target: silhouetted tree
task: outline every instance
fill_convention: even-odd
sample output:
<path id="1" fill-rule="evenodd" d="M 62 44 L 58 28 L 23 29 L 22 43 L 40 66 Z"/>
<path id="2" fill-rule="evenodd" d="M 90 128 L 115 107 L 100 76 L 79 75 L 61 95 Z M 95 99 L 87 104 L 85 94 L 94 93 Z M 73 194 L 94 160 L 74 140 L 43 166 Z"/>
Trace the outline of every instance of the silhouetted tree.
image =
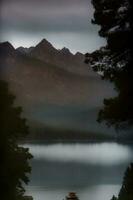
<path id="1" fill-rule="evenodd" d="M 27 148 L 20 147 L 18 144 L 18 140 L 22 137 L 26 136 L 28 132 L 28 126 L 26 125 L 26 121 L 25 119 L 21 117 L 22 109 L 21 107 L 14 106 L 14 103 L 15 97 L 9 92 L 8 85 L 6 82 L 0 80 L 0 199 L 7 200 L 19 200 L 23 199 L 23 196 L 25 191 L 23 185 L 23 183 L 27 184 L 29 180 L 27 174 L 30 173 L 31 169 L 28 162 L 32 157 L 32 156 Z"/>
<path id="2" fill-rule="evenodd" d="M 102 47 L 91 54 L 86 53 L 86 58 L 85 62 L 90 64 L 94 70 L 100 72 L 103 79 L 107 79 L 114 83 L 115 88 L 119 94 L 116 97 L 108 99 L 104 99 L 104 108 L 99 112 L 98 121 L 100 122 L 105 120 L 108 126 L 113 126 L 117 129 L 124 128 L 130 128 L 133 124 L 133 82 L 132 78 L 133 74 L 132 49 L 131 41 L 132 29 L 132 24 L 131 13 L 132 9 L 131 0 L 92 0 L 93 5 L 95 9 L 94 16 L 92 23 L 97 24 L 101 26 L 99 33 L 100 36 L 106 38 L 108 44 L 104 47 Z M 113 195 L 112 200 L 133 200 L 133 163 L 127 169 L 125 173 L 123 182 L 122 187 L 119 193 L 118 198 Z"/>
<path id="3" fill-rule="evenodd" d="M 114 196 L 113 196 L 111 200 L 133 200 L 133 163 L 131 163 L 129 167 L 127 169 L 124 175 L 123 182 L 122 186 L 119 193 L 118 198 Z"/>
<path id="4" fill-rule="evenodd" d="M 114 83 L 115 88 L 119 94 L 116 97 L 104 100 L 104 107 L 99 113 L 98 122 L 105 120 L 108 126 L 113 126 L 117 129 L 122 128 L 133 126 L 133 80 L 132 82 L 133 69 L 131 55 L 132 50 L 131 41 L 131 31 L 132 27 L 131 12 L 131 8 L 132 8 L 130 0 L 92 0 L 93 5 L 95 9 L 93 23 L 101 26 L 99 33 L 99 35 L 107 39 L 107 45 L 94 52 L 90 55 L 91 54 L 86 54 L 86 62 L 91 64 L 94 70 L 99 71 L 102 75 L 102 79 L 107 79 Z"/>
<path id="5" fill-rule="evenodd" d="M 124 176 L 122 187 L 118 196 L 118 200 L 133 200 L 133 162 L 127 169 Z"/>
<path id="6" fill-rule="evenodd" d="M 117 200 L 117 197 L 113 196 L 111 200 Z"/>

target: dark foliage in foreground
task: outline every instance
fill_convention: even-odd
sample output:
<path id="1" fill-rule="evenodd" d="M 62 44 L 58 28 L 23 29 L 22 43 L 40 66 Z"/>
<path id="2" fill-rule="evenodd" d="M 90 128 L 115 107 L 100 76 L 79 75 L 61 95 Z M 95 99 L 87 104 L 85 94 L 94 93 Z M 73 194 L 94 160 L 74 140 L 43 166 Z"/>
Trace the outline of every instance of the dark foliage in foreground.
<path id="1" fill-rule="evenodd" d="M 32 157 L 32 156 L 27 148 L 20 147 L 18 144 L 18 140 L 22 137 L 26 136 L 28 132 L 28 128 L 26 124 L 26 120 L 25 119 L 21 117 L 22 109 L 21 107 L 14 106 L 14 102 L 15 98 L 9 91 L 8 86 L 4 81 L 0 81 L 0 152 L 1 156 L 0 161 L 0 195 L 1 199 L 6 200 L 19 200 L 23 199 L 23 196 L 25 191 L 23 185 L 23 183 L 27 184 L 29 180 L 27 174 L 30 173 L 31 169 L 28 162 Z"/>
<path id="2" fill-rule="evenodd" d="M 107 41 L 107 45 L 94 52 L 91 54 L 86 53 L 86 63 L 88 63 L 92 66 L 94 70 L 100 72 L 103 79 L 107 79 L 114 83 L 115 88 L 119 94 L 116 97 L 108 99 L 104 99 L 104 108 L 99 112 L 98 121 L 100 122 L 104 120 L 108 126 L 113 126 L 117 129 L 133 127 L 133 83 L 132 78 L 133 74 L 132 50 L 131 40 L 132 30 L 132 24 L 131 13 L 132 9 L 131 0 L 92 0 L 93 5 L 95 9 L 94 18 L 91 23 L 97 24 L 101 26 L 99 33 L 100 36 L 104 37 Z M 127 169 L 124 175 L 123 183 L 120 191 L 118 197 L 113 196 L 111 200 L 133 200 L 133 163 Z"/>
<path id="3" fill-rule="evenodd" d="M 94 18 L 93 23 L 101 26 L 99 33 L 100 36 L 105 37 L 107 41 L 107 45 L 96 51 L 91 54 L 86 54 L 86 62 L 89 62 L 95 71 L 99 71 L 102 75 L 102 78 L 109 80 L 114 83 L 115 88 L 119 94 L 116 97 L 104 100 L 104 107 L 99 113 L 98 122 L 105 120 L 108 126 L 113 126 L 117 129 L 124 128 L 130 128 L 133 124 L 133 83 L 132 79 L 133 73 L 133 69 L 131 56 L 132 50 L 131 41 L 132 27 L 131 12 L 132 8 L 130 0 L 103 0 L 105 1 L 99 0 L 92 0 L 93 5 L 95 9 Z"/>

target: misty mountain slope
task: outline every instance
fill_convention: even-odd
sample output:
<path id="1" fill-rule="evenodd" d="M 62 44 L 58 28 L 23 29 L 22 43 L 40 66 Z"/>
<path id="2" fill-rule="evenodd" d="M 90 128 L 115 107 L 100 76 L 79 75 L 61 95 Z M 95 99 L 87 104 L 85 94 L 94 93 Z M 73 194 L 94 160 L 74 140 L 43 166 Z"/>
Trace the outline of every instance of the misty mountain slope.
<path id="1" fill-rule="evenodd" d="M 104 124 L 99 125 L 99 124 L 100 123 L 96 122 L 97 116 L 98 113 L 100 108 L 99 107 L 95 108 L 91 108 L 86 106 L 80 105 L 82 106 L 75 106 L 67 105 L 63 106 L 55 105 L 43 105 L 45 104 L 31 108 L 30 112 L 26 113 L 31 123 L 34 128 L 36 127 L 36 131 L 41 129 L 43 131 L 44 129 L 42 128 L 47 127 L 51 127 L 57 129 L 68 129 L 77 131 L 84 131 L 90 133 L 96 132 L 100 134 L 105 133 L 109 136 L 114 134 L 114 130 L 112 128 L 108 129 L 106 127 Z M 42 108 L 44 111 L 46 112 L 42 112 Z"/>
<path id="2" fill-rule="evenodd" d="M 50 44 L 45 41 L 39 43 L 39 51 L 38 46 L 26 49 L 22 47 L 18 49 L 14 49 L 12 45 L 8 42 L 0 44 L 0 66 L 1 78 L 8 81 L 12 92 L 16 95 L 18 104 L 23 106 L 24 114 L 29 121 L 32 128 L 38 131 L 44 132 L 45 127 L 56 127 L 62 130 L 66 129 L 71 130 L 73 134 L 82 129 L 86 133 L 98 132 L 104 133 L 108 131 L 104 126 L 100 126 L 96 121 L 97 113 L 101 106 L 104 98 L 114 95 L 114 91 L 112 85 L 108 82 L 101 80 L 100 76 L 86 66 L 83 61 L 84 57 L 82 54 L 78 53 L 74 55 L 67 49 L 59 50 L 54 49 Z"/>
<path id="3" fill-rule="evenodd" d="M 6 57 L 2 59 L 3 71 L 3 78 L 9 81 L 12 89 L 17 96 L 20 101 L 25 104 L 38 104 L 42 102 L 52 104 L 88 104 L 93 105 L 101 101 L 103 97 L 111 94 L 112 90 L 110 84 L 106 83 L 106 84 L 102 81 L 98 75 L 95 76 L 89 75 L 89 69 L 85 76 L 77 73 L 71 72 L 63 67 L 57 67 L 54 62 L 51 64 L 44 61 L 44 60 L 32 56 L 17 53 L 19 52 L 12 48 L 12 53 L 7 55 Z"/>
<path id="4" fill-rule="evenodd" d="M 34 58 L 36 58 L 42 61 L 44 61 L 50 64 L 55 65 L 66 70 L 67 71 L 75 73 L 73 74 L 78 74 L 86 76 L 88 76 L 88 71 L 89 69 L 89 76 L 97 76 L 97 74 L 92 71 L 94 70 L 88 68 L 86 64 L 84 62 L 84 55 L 78 51 L 75 55 L 70 52 L 69 49 L 68 49 L 64 47 L 63 49 L 59 50 L 58 50 L 51 45 L 53 44 L 49 43 L 46 39 L 43 39 L 41 42 L 34 47 L 27 48 L 23 48 L 21 47 L 16 50 L 18 51 Z"/>

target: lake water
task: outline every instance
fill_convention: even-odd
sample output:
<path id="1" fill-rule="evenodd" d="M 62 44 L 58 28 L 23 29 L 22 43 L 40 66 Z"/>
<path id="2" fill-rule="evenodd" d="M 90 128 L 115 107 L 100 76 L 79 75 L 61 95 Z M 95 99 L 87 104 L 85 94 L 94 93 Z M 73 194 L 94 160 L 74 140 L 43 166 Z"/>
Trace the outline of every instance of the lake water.
<path id="1" fill-rule="evenodd" d="M 92 144 L 26 144 L 23 146 L 29 147 L 31 152 L 35 156 L 31 163 L 32 165 L 32 173 L 30 177 L 31 180 L 29 185 L 26 189 L 28 195 L 32 195 L 35 200 L 63 200 L 68 193 L 69 192 L 73 191 L 77 193 L 80 200 L 110 200 L 113 195 L 117 195 L 121 186 L 122 181 L 124 172 L 129 163 L 133 161 L 133 145 L 125 145 L 114 143 L 94 143 Z"/>

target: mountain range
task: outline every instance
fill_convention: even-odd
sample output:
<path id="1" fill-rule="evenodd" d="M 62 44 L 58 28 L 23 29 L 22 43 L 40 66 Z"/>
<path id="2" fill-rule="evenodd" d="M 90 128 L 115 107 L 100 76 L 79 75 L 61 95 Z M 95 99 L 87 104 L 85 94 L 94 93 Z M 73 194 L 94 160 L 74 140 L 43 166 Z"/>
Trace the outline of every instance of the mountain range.
<path id="1" fill-rule="evenodd" d="M 24 114 L 34 127 L 35 124 L 42 127 L 49 126 L 71 129 L 75 130 L 75 131 L 83 129 L 86 131 L 101 131 L 99 132 L 107 131 L 104 126 L 99 126 L 96 122 L 96 116 L 99 109 L 102 105 L 102 102 L 104 98 L 110 97 L 115 94 L 113 87 L 109 82 L 101 80 L 101 77 L 91 69 L 92 68 L 84 63 L 84 55 L 78 51 L 76 54 L 71 53 L 69 49 L 65 48 L 61 49 L 57 49 L 49 42 L 44 38 L 40 43 L 33 47 L 28 48 L 20 47 L 16 49 L 8 42 L 4 42 L 0 44 L 0 64 L 1 78 L 9 82 L 10 89 L 17 96 L 16 103 L 22 105 L 24 109 Z"/>

